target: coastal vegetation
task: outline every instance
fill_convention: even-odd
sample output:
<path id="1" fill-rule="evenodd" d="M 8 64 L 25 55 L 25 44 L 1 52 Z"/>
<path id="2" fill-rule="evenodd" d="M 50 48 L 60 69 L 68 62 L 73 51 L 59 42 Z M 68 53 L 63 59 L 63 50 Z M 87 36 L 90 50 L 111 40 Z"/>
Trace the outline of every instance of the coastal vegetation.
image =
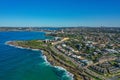
<path id="1" fill-rule="evenodd" d="M 13 41 L 6 43 L 10 45 L 26 48 L 29 49 L 38 49 L 43 51 L 43 55 L 47 56 L 47 60 L 54 66 L 61 66 L 66 69 L 73 74 L 74 74 L 74 79 L 77 80 L 82 80 L 82 77 L 80 76 L 83 76 L 78 69 L 78 68 L 75 63 L 71 62 L 71 61 L 60 54 L 57 53 L 51 49 L 52 45 L 49 43 L 45 43 L 44 41 L 40 40 L 30 40 L 26 41 Z"/>
<path id="2" fill-rule="evenodd" d="M 18 41 L 13 41 L 8 43 L 8 44 L 16 46 L 18 46 L 30 49 L 38 49 L 43 51 L 43 54 L 47 56 L 47 60 L 53 65 L 56 66 L 60 66 L 66 69 L 73 74 L 74 74 L 74 79 L 77 80 L 106 80 L 111 78 L 111 77 L 116 75 L 120 73 L 120 61 L 119 56 L 120 58 L 120 52 L 119 47 L 120 49 L 120 44 L 119 44 L 115 42 L 119 42 L 120 40 L 116 35 L 120 35 L 115 32 L 113 33 L 101 31 L 103 30 L 101 28 L 100 30 L 95 28 L 94 29 L 84 28 L 68 28 L 66 29 L 60 30 L 52 32 L 52 31 L 48 34 L 45 35 L 50 36 L 54 36 L 54 39 L 50 40 L 51 39 L 40 40 L 36 40 Z M 116 29 L 113 29 L 113 31 L 116 31 Z M 105 29 L 108 30 L 108 29 L 109 28 Z M 110 76 L 111 75 L 113 76 Z"/>

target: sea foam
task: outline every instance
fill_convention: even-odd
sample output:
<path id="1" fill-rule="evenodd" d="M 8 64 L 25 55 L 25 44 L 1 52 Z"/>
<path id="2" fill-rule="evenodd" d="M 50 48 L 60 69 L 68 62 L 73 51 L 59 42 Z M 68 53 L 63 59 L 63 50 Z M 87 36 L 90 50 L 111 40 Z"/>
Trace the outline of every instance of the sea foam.
<path id="1" fill-rule="evenodd" d="M 67 76 L 65 77 L 70 77 L 70 80 L 74 80 L 73 76 L 74 78 L 74 75 L 73 74 L 69 72 L 64 68 L 60 66 L 54 66 L 54 68 L 56 68 L 60 70 L 64 70 L 65 72 L 65 74 L 61 77 Z"/>
<path id="2" fill-rule="evenodd" d="M 73 79 L 74 75 L 73 74 L 69 72 L 64 68 L 60 66 L 53 66 L 50 64 L 51 63 L 47 61 L 47 57 L 44 55 L 41 57 L 46 61 L 44 62 L 46 66 L 47 65 L 50 66 L 59 70 L 61 70 L 65 71 L 65 74 L 62 76 L 65 77 L 63 76 L 70 77 L 70 80 L 75 80 Z"/>
<path id="3" fill-rule="evenodd" d="M 47 61 L 47 58 L 44 54 L 42 57 L 44 60 L 45 61 L 44 64 L 47 65 L 51 66 L 50 62 Z"/>

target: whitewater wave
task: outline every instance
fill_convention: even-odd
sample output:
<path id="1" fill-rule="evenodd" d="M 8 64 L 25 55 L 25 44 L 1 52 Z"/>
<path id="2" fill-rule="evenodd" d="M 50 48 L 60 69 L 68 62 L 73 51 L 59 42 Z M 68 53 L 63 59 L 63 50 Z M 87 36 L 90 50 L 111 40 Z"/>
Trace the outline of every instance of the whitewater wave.
<path id="1" fill-rule="evenodd" d="M 39 51 L 39 49 L 30 49 L 33 51 Z"/>
<path id="2" fill-rule="evenodd" d="M 57 69 L 59 71 L 64 71 L 64 76 L 63 74 L 62 78 L 66 77 L 71 78 L 68 80 L 74 80 L 73 76 L 74 78 L 74 75 L 73 74 L 69 72 L 64 68 L 60 66 L 53 66 L 50 64 L 51 63 L 47 61 L 47 57 L 44 55 L 41 57 L 46 61 L 42 64 L 44 64 L 53 68 Z"/>
<path id="3" fill-rule="evenodd" d="M 42 57 L 44 60 L 43 64 L 51 66 L 50 62 L 47 61 L 47 57 L 44 55 L 42 55 Z"/>
<path id="4" fill-rule="evenodd" d="M 70 79 L 70 80 L 74 80 L 74 77 L 73 79 L 74 75 L 72 73 L 68 72 L 65 68 L 58 66 L 54 66 L 55 69 L 56 67 L 56 69 L 65 71 L 64 76 L 63 74 L 62 78 L 67 77 L 71 78 Z"/>

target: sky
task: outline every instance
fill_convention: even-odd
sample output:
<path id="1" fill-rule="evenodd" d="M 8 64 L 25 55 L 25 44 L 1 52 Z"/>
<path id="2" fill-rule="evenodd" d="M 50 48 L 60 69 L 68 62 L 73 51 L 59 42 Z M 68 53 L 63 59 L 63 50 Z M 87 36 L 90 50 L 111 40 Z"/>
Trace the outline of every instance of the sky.
<path id="1" fill-rule="evenodd" d="M 4 27 L 7 26 L 14 27 L 18 26 L 19 27 L 60 27 L 65 27 L 84 26 L 98 27 L 102 26 L 115 27 L 120 27 L 120 0 L 0 0 L 0 26 Z"/>

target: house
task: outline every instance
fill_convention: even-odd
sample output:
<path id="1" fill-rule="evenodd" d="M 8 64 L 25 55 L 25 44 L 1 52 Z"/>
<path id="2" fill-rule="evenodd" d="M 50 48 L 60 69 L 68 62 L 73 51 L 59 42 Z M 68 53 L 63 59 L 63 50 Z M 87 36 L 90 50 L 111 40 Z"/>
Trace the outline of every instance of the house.
<path id="1" fill-rule="evenodd" d="M 61 39 L 61 37 L 54 37 L 55 42 L 56 41 L 60 41 Z"/>
<path id="2" fill-rule="evenodd" d="M 119 52 L 113 49 L 104 49 L 109 53 L 117 53 Z"/>
<path id="3" fill-rule="evenodd" d="M 93 64 L 93 61 L 90 61 L 85 59 L 80 61 L 86 65 L 90 65 Z"/>
<path id="4" fill-rule="evenodd" d="M 116 60 L 116 57 L 112 56 L 104 56 L 100 58 L 98 58 L 98 62 L 101 63 L 108 61 L 115 60 Z"/>
<path id="5" fill-rule="evenodd" d="M 107 68 L 111 66 L 112 65 L 108 62 L 103 62 L 105 63 L 99 64 L 100 67 Z"/>
<path id="6" fill-rule="evenodd" d="M 97 66 L 90 66 L 90 68 L 98 72 L 99 73 L 103 73 L 104 74 L 108 73 L 107 69 L 105 68 L 104 68 Z"/>
<path id="7" fill-rule="evenodd" d="M 113 67 L 115 66 L 108 68 L 109 73 L 116 73 L 120 72 L 120 68 L 118 67 Z"/>

